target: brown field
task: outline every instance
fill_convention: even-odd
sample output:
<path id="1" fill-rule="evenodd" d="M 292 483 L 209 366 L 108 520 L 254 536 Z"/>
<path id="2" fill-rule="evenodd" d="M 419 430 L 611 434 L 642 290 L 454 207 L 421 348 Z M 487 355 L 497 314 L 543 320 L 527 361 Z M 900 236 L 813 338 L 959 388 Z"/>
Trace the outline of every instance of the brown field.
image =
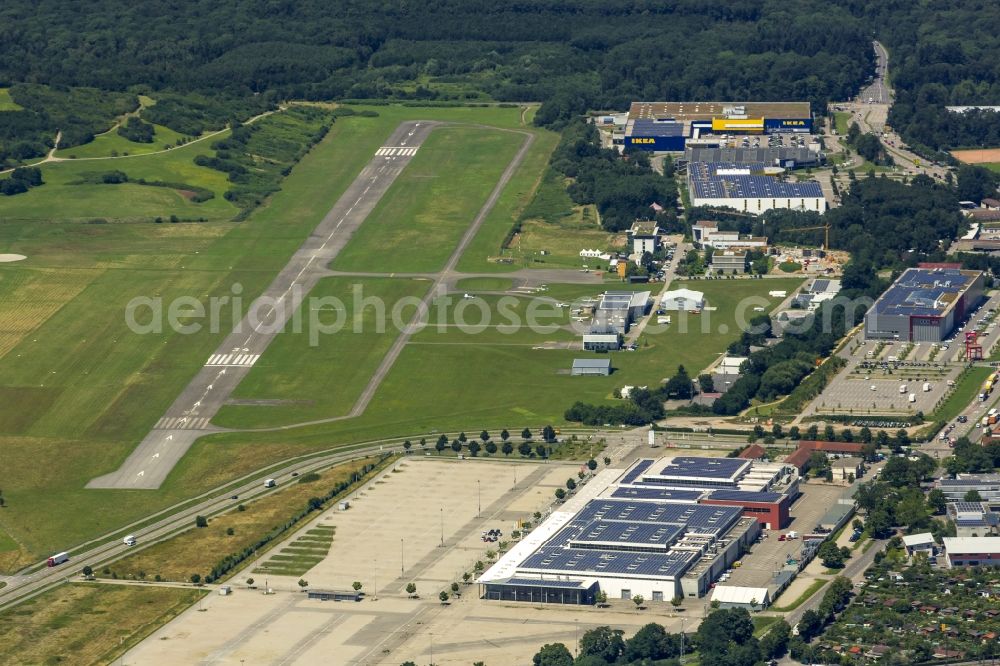
<path id="1" fill-rule="evenodd" d="M 110 571 L 119 578 L 154 580 L 157 575 L 168 581 L 188 581 L 195 572 L 203 577 L 226 555 L 238 552 L 251 545 L 276 527 L 283 524 L 308 504 L 309 497 L 323 495 L 337 483 L 348 478 L 365 464 L 375 462 L 376 458 L 366 458 L 337 466 L 320 473 L 320 479 L 304 483 L 290 483 L 277 492 L 245 505 L 245 511 L 233 511 L 210 519 L 208 527 L 189 530 L 109 565 Z M 106 576 L 103 568 L 95 574 Z M 281 539 L 276 539 L 268 545 L 276 545 Z M 226 534 L 229 528 L 233 529 L 233 535 Z"/>
<path id="2" fill-rule="evenodd" d="M 975 164 L 1000 162 L 1000 148 L 995 148 L 991 149 L 983 149 L 961 150 L 951 151 L 951 154 L 958 160 L 968 164 Z"/>
<path id="3" fill-rule="evenodd" d="M 128 585 L 78 584 L 64 585 L 0 613 L 0 662 L 11 664 L 45 664 L 70 663 L 79 665 L 106 664 L 198 600 L 205 592 L 198 590 Z"/>

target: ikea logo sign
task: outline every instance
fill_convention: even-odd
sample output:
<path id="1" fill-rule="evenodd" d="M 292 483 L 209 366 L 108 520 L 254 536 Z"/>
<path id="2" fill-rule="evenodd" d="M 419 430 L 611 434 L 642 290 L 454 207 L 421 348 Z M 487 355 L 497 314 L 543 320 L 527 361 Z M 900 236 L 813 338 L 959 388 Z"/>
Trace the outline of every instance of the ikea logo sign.
<path id="1" fill-rule="evenodd" d="M 782 126 L 805 126 L 806 122 L 803 120 L 782 120 Z"/>
<path id="2" fill-rule="evenodd" d="M 653 138 L 632 138 L 631 141 L 632 144 L 655 144 L 656 140 Z"/>

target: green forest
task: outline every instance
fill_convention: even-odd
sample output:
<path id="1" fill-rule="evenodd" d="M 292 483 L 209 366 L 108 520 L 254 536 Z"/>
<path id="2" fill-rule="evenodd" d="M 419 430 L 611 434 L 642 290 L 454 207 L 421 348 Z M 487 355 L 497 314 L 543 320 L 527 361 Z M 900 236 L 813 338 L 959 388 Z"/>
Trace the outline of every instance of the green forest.
<path id="1" fill-rule="evenodd" d="M 348 0 L 341 2 L 264 0 L 178 3 L 118 1 L 80 4 L 66 0 L 12 0 L 0 6 L 0 87 L 13 87 L 12 97 L 23 109 L 0 114 L 0 158 L 13 162 L 43 154 L 61 129 L 63 146 L 79 145 L 112 126 L 114 116 L 136 109 L 141 92 L 158 100 L 143 119 L 191 136 L 270 109 L 278 99 L 361 99 L 451 101 L 540 101 L 537 124 L 557 127 L 589 109 L 624 109 L 632 99 L 807 100 L 822 114 L 829 100 L 851 98 L 873 72 L 872 30 L 890 49 L 892 80 L 899 96 L 891 120 L 912 144 L 930 149 L 1000 143 L 1000 126 L 989 113 L 951 114 L 945 104 L 1000 104 L 1000 74 L 989 56 L 997 51 L 1000 5 L 956 0 L 867 2 L 860 0 L 736 0 L 719 4 L 696 0 L 540 0 L 530 3 L 493 3 L 482 0 L 430 0 L 423 2 Z"/>

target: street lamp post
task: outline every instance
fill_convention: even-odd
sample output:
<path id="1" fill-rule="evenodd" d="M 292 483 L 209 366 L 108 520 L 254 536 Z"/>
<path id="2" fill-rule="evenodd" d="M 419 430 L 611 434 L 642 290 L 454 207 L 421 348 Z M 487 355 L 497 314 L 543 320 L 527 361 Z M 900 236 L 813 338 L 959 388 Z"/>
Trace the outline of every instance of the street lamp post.
<path id="1" fill-rule="evenodd" d="M 477 479 L 477 517 L 480 517 L 481 513 L 481 485 L 480 480 Z"/>
<path id="2" fill-rule="evenodd" d="M 401 549 L 401 576 L 405 575 L 404 562 L 404 539 L 402 538 L 400 539 Z"/>
<path id="3" fill-rule="evenodd" d="M 440 520 L 441 534 L 440 547 L 444 547 L 444 539 L 443 516 L 443 506 L 440 509 Z"/>

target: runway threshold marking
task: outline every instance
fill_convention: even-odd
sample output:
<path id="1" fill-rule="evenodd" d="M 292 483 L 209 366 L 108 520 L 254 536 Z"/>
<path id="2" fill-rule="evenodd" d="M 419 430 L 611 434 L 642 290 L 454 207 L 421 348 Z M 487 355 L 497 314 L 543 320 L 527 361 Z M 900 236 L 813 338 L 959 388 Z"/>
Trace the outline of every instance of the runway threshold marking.
<path id="1" fill-rule="evenodd" d="M 182 429 L 193 430 L 204 429 L 208 427 L 210 419 L 206 417 L 201 417 L 197 418 L 191 417 L 161 417 L 154 428 L 159 429 Z"/>
<path id="2" fill-rule="evenodd" d="M 404 157 L 413 156 L 418 151 L 418 147 L 395 146 L 383 146 L 376 151 L 375 155 L 385 157 Z"/>
<path id="3" fill-rule="evenodd" d="M 241 353 L 221 354 L 216 353 L 212 355 L 204 365 L 212 367 L 248 367 L 253 366 L 260 357 L 260 354 L 245 354 Z"/>

